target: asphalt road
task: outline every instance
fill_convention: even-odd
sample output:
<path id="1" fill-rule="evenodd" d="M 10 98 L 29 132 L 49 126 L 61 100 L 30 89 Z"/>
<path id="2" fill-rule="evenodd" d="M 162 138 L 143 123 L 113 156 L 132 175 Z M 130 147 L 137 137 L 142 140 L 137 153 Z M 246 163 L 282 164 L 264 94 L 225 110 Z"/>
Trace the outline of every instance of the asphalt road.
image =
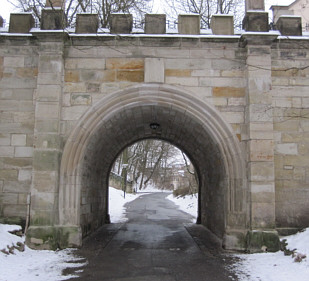
<path id="1" fill-rule="evenodd" d="M 101 229 L 84 241 L 82 249 L 78 251 L 78 255 L 87 259 L 88 265 L 84 267 L 80 277 L 73 280 L 89 281 L 93 280 L 120 281 L 203 281 L 210 280 L 214 281 L 237 280 L 224 267 L 233 261 L 224 253 L 215 237 L 203 227 L 192 223 L 192 217 L 178 209 L 174 203 L 165 199 L 167 193 L 155 193 L 142 196 L 126 205 L 128 222 L 121 224 L 104 225 Z"/>

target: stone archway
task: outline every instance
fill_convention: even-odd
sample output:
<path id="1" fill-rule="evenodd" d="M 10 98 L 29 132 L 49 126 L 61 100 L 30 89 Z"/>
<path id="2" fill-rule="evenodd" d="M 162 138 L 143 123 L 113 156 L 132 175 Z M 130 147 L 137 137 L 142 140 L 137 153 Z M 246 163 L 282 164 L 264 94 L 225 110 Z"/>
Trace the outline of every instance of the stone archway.
<path id="1" fill-rule="evenodd" d="M 66 142 L 61 162 L 59 196 L 59 223 L 61 227 L 74 227 L 79 234 L 73 243 L 80 244 L 82 235 L 86 235 L 100 226 L 108 215 L 107 197 L 108 177 L 111 165 L 120 151 L 128 145 L 136 141 L 146 138 L 159 138 L 170 142 L 186 152 L 192 160 L 198 171 L 200 182 L 200 218 L 202 223 L 223 240 L 227 248 L 243 248 L 242 242 L 248 228 L 247 187 L 244 164 L 244 158 L 241 153 L 239 142 L 229 125 L 215 108 L 195 98 L 192 94 L 172 86 L 161 84 L 141 84 L 106 96 L 84 114 L 77 124 Z M 151 129 L 149 125 L 154 122 L 160 124 L 160 128 L 156 130 Z"/>

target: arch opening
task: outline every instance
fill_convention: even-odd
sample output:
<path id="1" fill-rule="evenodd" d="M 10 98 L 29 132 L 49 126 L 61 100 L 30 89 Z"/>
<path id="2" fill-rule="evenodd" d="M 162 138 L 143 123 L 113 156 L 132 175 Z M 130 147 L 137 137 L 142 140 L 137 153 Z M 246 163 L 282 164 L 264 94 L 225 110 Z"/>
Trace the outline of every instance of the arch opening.
<path id="1" fill-rule="evenodd" d="M 185 152 L 190 158 L 196 169 L 199 176 L 199 192 L 200 203 L 199 220 L 220 238 L 224 239 L 229 231 L 244 231 L 247 227 L 246 204 L 246 186 L 244 174 L 244 167 L 238 140 L 234 134 L 229 124 L 225 122 L 218 111 L 211 106 L 196 99 L 190 94 L 171 86 L 154 84 L 144 84 L 129 88 L 105 97 L 85 113 L 72 132 L 65 146 L 61 167 L 59 202 L 59 217 L 60 225 L 74 225 L 80 227 L 84 236 L 95 230 L 104 223 L 108 221 L 108 178 L 112 163 L 124 148 L 138 140 L 151 138 L 160 139 L 171 143 Z"/>
<path id="2" fill-rule="evenodd" d="M 123 220 L 122 205 L 125 201 L 130 201 L 139 194 L 158 193 L 165 193 L 166 197 L 171 198 L 187 198 L 187 201 L 179 200 L 182 203 L 190 201 L 190 205 L 185 208 L 192 215 L 194 223 L 196 221 L 198 212 L 198 176 L 194 166 L 191 162 L 189 157 L 181 150 L 170 143 L 159 139 L 143 139 L 125 148 L 117 157 L 113 163 L 109 175 L 108 193 L 109 191 L 108 211 L 111 223 L 121 222 Z"/>

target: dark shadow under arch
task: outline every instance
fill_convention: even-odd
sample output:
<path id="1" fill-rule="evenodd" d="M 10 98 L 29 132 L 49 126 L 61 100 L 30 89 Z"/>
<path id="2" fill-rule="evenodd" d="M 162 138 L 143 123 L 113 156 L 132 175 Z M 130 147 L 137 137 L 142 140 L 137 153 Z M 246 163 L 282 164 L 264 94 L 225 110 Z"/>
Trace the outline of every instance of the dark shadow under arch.
<path id="1" fill-rule="evenodd" d="M 201 209 L 200 214 L 201 222 L 222 239 L 234 239 L 234 233 L 239 232 L 243 233 L 247 230 L 248 220 L 246 195 L 247 191 L 244 168 L 244 162 L 241 152 L 239 142 L 230 126 L 215 108 L 195 98 L 192 93 L 186 92 L 175 87 L 161 84 L 141 84 L 106 96 L 84 114 L 71 133 L 66 143 L 61 164 L 59 200 L 59 217 L 60 225 L 74 225 L 85 235 L 96 229 L 103 224 L 108 213 L 107 204 L 107 194 L 108 176 L 111 164 L 120 151 L 128 145 L 136 141 L 147 138 L 158 138 L 170 142 L 186 152 L 193 162 L 199 173 Z M 160 123 L 160 130 L 152 130 L 149 125 L 154 122 Z"/>

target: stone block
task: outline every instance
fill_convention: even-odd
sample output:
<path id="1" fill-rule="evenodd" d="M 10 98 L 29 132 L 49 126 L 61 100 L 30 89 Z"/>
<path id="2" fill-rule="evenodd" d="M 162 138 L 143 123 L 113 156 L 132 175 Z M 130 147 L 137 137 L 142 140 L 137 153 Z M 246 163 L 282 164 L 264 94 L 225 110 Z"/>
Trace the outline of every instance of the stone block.
<path id="1" fill-rule="evenodd" d="M 26 142 L 27 136 L 26 134 L 12 134 L 11 139 L 11 145 L 14 146 L 26 146 Z"/>
<path id="2" fill-rule="evenodd" d="M 226 121 L 231 124 L 231 123 L 235 123 L 240 124 L 244 123 L 244 113 L 242 112 L 222 112 L 223 116 L 224 116 Z"/>
<path id="3" fill-rule="evenodd" d="M 274 145 L 272 140 L 251 140 L 250 142 L 249 140 L 250 152 L 250 161 L 273 161 L 274 157 Z"/>
<path id="4" fill-rule="evenodd" d="M 57 151 L 53 151 L 35 150 L 33 154 L 33 159 L 34 157 L 33 164 L 33 168 L 38 171 L 54 171 L 58 169 L 60 165 L 60 161 L 61 153 Z"/>
<path id="5" fill-rule="evenodd" d="M 40 54 L 39 63 L 39 69 L 40 73 L 57 73 L 62 72 L 63 66 L 62 60 L 63 62 L 63 58 L 61 55 L 57 55 L 45 54 L 47 55 Z"/>
<path id="6" fill-rule="evenodd" d="M 71 95 L 71 105 L 91 105 L 92 102 L 91 95 L 87 94 L 77 93 Z"/>
<path id="7" fill-rule="evenodd" d="M 64 75 L 65 82 L 79 82 L 80 80 L 80 74 L 78 70 L 68 70 L 70 71 L 65 71 L 65 77 Z"/>
<path id="8" fill-rule="evenodd" d="M 67 26 L 66 19 L 64 12 L 62 9 L 57 9 L 51 8 L 53 9 L 42 9 L 42 13 L 41 30 L 62 30 Z"/>
<path id="9" fill-rule="evenodd" d="M 250 171 L 249 176 L 249 180 L 254 181 L 264 181 L 262 182 L 269 181 L 273 181 L 274 179 L 274 163 L 272 162 L 251 162 L 250 164 L 249 162 L 249 167 Z"/>
<path id="10" fill-rule="evenodd" d="M 145 33 L 148 34 L 165 34 L 166 32 L 166 15 L 164 14 L 146 14 L 145 17 Z"/>
<path id="11" fill-rule="evenodd" d="M 213 96 L 216 97 L 221 97 L 234 98 L 238 98 L 245 97 L 246 91 L 246 89 L 244 88 L 226 87 L 213 87 Z"/>
<path id="12" fill-rule="evenodd" d="M 76 33 L 79 34 L 85 34 L 85 33 L 89 34 L 93 33 L 97 33 L 97 32 L 99 25 L 99 18 L 97 14 L 77 14 L 76 23 Z"/>
<path id="13" fill-rule="evenodd" d="M 58 182 L 58 173 L 56 172 L 34 171 L 33 176 L 33 188 L 38 191 L 43 192 L 47 192 L 51 193 L 53 192 L 57 192 Z"/>
<path id="14" fill-rule="evenodd" d="M 33 153 L 33 147 L 16 147 L 15 150 L 15 157 L 25 158 L 32 157 Z"/>
<path id="15" fill-rule="evenodd" d="M 38 77 L 37 84 L 46 85 L 51 85 L 58 84 L 62 83 L 62 73 L 39 73 Z M 35 87 L 33 86 L 32 86 L 33 88 Z"/>
<path id="16" fill-rule="evenodd" d="M 117 81 L 121 81 L 138 82 L 144 82 L 144 71 L 132 71 L 128 70 L 130 71 L 118 71 L 116 77 Z"/>
<path id="17" fill-rule="evenodd" d="M 1 134 L 0 132 L 0 146 L 10 146 L 11 141 L 10 134 Z"/>
<path id="18" fill-rule="evenodd" d="M 16 181 L 18 176 L 17 174 L 17 170 L 13 169 L 9 169 L 5 170 L 0 170 L 0 178 L 1 180 L 10 181 Z"/>
<path id="19" fill-rule="evenodd" d="M 0 157 L 13 157 L 14 155 L 14 147 L 8 146 L 0 146 Z"/>
<path id="20" fill-rule="evenodd" d="M 212 33 L 215 35 L 234 35 L 234 19 L 233 15 L 223 15 L 219 14 L 217 15 L 213 15 L 211 19 L 211 25 Z"/>
<path id="21" fill-rule="evenodd" d="M 18 181 L 31 181 L 32 177 L 32 170 L 19 170 L 18 175 Z"/>
<path id="22" fill-rule="evenodd" d="M 3 60 L 3 65 L 4 67 L 13 68 L 19 68 L 24 67 L 25 60 L 24 56 L 5 56 Z"/>
<path id="23" fill-rule="evenodd" d="M 56 8 L 59 7 L 64 8 L 65 4 L 65 0 L 46 0 L 45 8 L 46 7 Z"/>
<path id="24" fill-rule="evenodd" d="M 133 26 L 133 16 L 130 14 L 111 14 L 110 19 L 110 33 L 115 34 L 127 34 L 131 33 Z"/>
<path id="25" fill-rule="evenodd" d="M 280 247 L 280 240 L 277 231 L 256 231 L 252 230 L 254 231 L 249 231 L 247 235 L 247 251 L 250 253 L 259 253 L 263 252 L 264 246 L 268 252 L 275 252 L 279 251 Z"/>
<path id="26" fill-rule="evenodd" d="M 268 13 L 266 12 L 260 12 L 248 11 L 245 16 L 243 20 L 243 28 L 245 31 L 258 32 L 268 32 L 269 30 L 268 17 Z"/>
<path id="27" fill-rule="evenodd" d="M 37 90 L 37 100 L 40 101 L 59 101 L 61 96 L 62 91 L 61 86 L 57 85 L 38 85 Z"/>
<path id="28" fill-rule="evenodd" d="M 144 69 L 144 61 L 143 59 L 133 58 L 134 59 L 128 58 L 112 58 L 106 60 L 106 69 L 110 69 L 112 70 L 116 69 L 121 70 L 139 70 Z"/>
<path id="29" fill-rule="evenodd" d="M 286 36 L 302 36 L 302 21 L 300 16 L 280 16 L 276 24 L 276 28 L 280 31 L 281 35 Z"/>
<path id="30" fill-rule="evenodd" d="M 199 35 L 200 33 L 200 16 L 197 14 L 184 14 L 178 16 L 178 30 L 179 34 Z"/>
<path id="31" fill-rule="evenodd" d="M 277 144 L 275 147 L 275 149 L 276 153 L 280 154 L 291 155 L 297 155 L 298 153 L 298 145 L 295 143 L 284 143 L 282 144 Z"/>
<path id="32" fill-rule="evenodd" d="M 8 193 L 4 192 L 2 196 L 3 196 L 3 204 L 17 204 L 18 200 L 18 194 L 16 193 Z"/>
<path id="33" fill-rule="evenodd" d="M 58 133 L 59 125 L 59 124 L 58 120 L 51 120 L 47 119 L 45 120 L 37 120 L 36 123 L 36 128 L 37 132 L 43 133 L 45 132 L 50 133 L 55 132 L 53 133 Z"/>
<path id="34" fill-rule="evenodd" d="M 246 0 L 245 3 L 245 10 L 246 12 L 250 10 L 263 10 L 264 12 L 265 8 L 265 1 L 263 0 Z"/>
<path id="35" fill-rule="evenodd" d="M 58 119 L 59 117 L 59 107 L 58 103 L 46 102 L 39 102 L 37 103 L 36 112 L 36 117 L 39 119 Z"/>
<path id="36" fill-rule="evenodd" d="M 275 226 L 275 202 L 268 203 L 262 202 L 263 203 L 255 202 L 251 202 L 252 212 L 252 227 L 256 228 L 273 229 Z"/>
<path id="37" fill-rule="evenodd" d="M 15 13 L 10 15 L 10 22 L 9 29 L 9 33 L 29 33 L 30 31 L 34 26 L 34 19 L 31 13 Z"/>
<path id="38" fill-rule="evenodd" d="M 160 83 L 164 83 L 164 77 L 165 79 L 164 72 L 164 60 L 159 58 L 146 58 L 145 61 L 145 78 L 144 78 L 146 83 L 151 82 Z"/>

